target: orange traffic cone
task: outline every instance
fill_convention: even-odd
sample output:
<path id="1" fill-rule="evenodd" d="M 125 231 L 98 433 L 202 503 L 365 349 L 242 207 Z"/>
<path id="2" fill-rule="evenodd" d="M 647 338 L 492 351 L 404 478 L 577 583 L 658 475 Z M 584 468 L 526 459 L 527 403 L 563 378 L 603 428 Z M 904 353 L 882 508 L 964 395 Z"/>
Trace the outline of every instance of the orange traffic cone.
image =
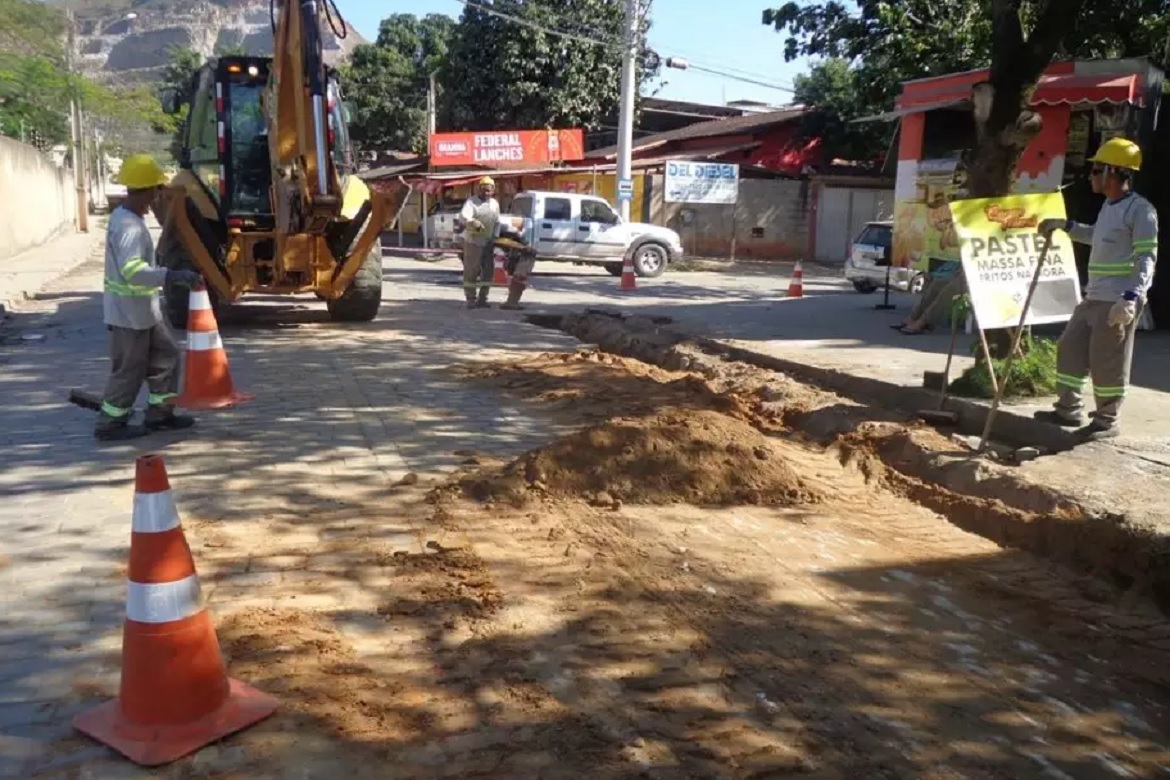
<path id="1" fill-rule="evenodd" d="M 787 293 L 787 298 L 799 298 L 803 297 L 803 274 L 801 261 L 797 259 L 789 287 Z"/>
<path id="2" fill-rule="evenodd" d="M 126 608 L 123 636 L 121 685 L 118 697 L 75 716 L 73 726 L 79 731 L 112 748 L 141 766 L 156 766 L 170 762 L 254 724 L 275 712 L 277 700 L 239 681 L 228 678 L 210 615 L 201 603 L 200 582 L 171 492 L 164 461 L 160 455 L 146 455 L 137 460 Z"/>
<path id="3" fill-rule="evenodd" d="M 493 253 L 494 262 L 494 266 L 492 282 L 492 286 L 507 286 L 509 281 L 505 266 L 505 255 L 501 252 L 497 251 Z"/>
<path id="4" fill-rule="evenodd" d="M 626 257 L 623 264 L 620 286 L 620 290 L 625 291 L 632 291 L 637 290 L 636 275 L 632 259 L 631 257 Z"/>
<path id="5" fill-rule="evenodd" d="M 187 354 L 182 395 L 174 401 L 178 405 L 193 409 L 218 409 L 251 399 L 252 395 L 235 390 L 230 373 L 228 361 L 207 290 L 202 283 L 190 291 L 187 345 Z"/>

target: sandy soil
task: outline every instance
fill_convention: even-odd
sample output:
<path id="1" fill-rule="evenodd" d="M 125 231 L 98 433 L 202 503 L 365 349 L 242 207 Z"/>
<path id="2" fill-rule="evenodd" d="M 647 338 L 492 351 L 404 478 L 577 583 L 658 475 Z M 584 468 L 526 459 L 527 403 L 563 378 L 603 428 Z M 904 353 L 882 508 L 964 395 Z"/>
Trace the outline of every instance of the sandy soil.
<path id="1" fill-rule="evenodd" d="M 188 522 L 232 674 L 280 697 L 283 709 L 269 721 L 152 776 L 171 778 L 691 778 L 1143 778 L 1170 775 L 1169 630 L 1142 605 L 1122 605 L 1110 588 L 966 532 L 935 511 L 964 511 L 963 499 L 883 470 L 864 435 L 844 447 L 824 447 L 793 431 L 793 421 L 818 409 L 796 386 L 781 393 L 728 392 L 710 381 L 585 351 L 474 370 L 467 379 L 491 383 L 583 427 L 508 464 L 467 453 L 468 469 L 447 479 L 388 488 L 365 503 L 316 514 L 312 527 L 270 518 L 251 523 Z"/>

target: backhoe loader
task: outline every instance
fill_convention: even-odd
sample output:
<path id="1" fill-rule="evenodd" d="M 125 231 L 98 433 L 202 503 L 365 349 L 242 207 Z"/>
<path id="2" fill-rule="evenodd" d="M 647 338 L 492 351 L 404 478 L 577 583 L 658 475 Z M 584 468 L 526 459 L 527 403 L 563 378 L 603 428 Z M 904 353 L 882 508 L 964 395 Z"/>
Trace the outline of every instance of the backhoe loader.
<path id="1" fill-rule="evenodd" d="M 244 293 L 285 294 L 314 293 L 325 302 L 333 321 L 372 321 L 380 308 L 382 284 L 380 233 L 407 194 L 405 186 L 391 194 L 373 192 L 357 177 L 341 91 L 335 75 L 324 61 L 321 36 L 323 16 L 342 38 L 346 29 L 330 0 L 272 0 L 274 51 L 273 57 L 230 56 L 209 61 L 193 77 L 185 94 L 163 93 L 164 110 L 177 114 L 184 103 L 190 108 L 182 130 L 179 168 L 156 212 L 163 225 L 158 254 L 161 266 L 196 270 L 204 276 L 214 305 L 239 299 Z M 165 290 L 169 318 L 176 328 L 186 328 L 188 300 L 184 290 Z"/>

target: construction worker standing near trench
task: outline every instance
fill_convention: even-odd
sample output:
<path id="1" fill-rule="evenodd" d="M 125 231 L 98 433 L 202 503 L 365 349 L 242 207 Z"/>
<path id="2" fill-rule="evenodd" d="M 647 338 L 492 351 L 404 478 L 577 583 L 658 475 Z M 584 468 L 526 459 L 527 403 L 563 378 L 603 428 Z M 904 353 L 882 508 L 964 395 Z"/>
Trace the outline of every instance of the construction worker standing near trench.
<path id="1" fill-rule="evenodd" d="M 1036 419 L 1072 428 L 1083 425 L 1083 391 L 1091 374 L 1096 407 L 1092 422 L 1077 432 L 1083 440 L 1092 441 L 1118 436 L 1119 415 L 1129 379 L 1136 327 L 1153 281 L 1158 247 L 1158 216 L 1151 203 L 1132 191 L 1132 178 L 1142 165 L 1142 153 L 1138 144 L 1120 137 L 1107 140 L 1092 158 L 1091 181 L 1092 191 L 1106 196 L 1095 225 L 1079 224 L 1071 220 L 1047 219 L 1039 225 L 1040 232 L 1049 237 L 1055 230 L 1066 230 L 1074 241 L 1092 245 L 1088 266 L 1088 282 L 1083 301 L 1077 306 L 1059 341 L 1057 365 L 1058 398 L 1054 410 L 1036 413 Z"/>
<path id="2" fill-rule="evenodd" d="M 485 176 L 478 181 L 473 195 L 466 200 L 460 213 L 460 220 L 464 226 L 462 259 L 464 292 L 468 308 L 487 308 L 493 273 L 494 242 L 500 217 L 500 206 L 495 197 L 495 184 L 492 178 Z"/>
<path id="3" fill-rule="evenodd" d="M 177 393 L 181 352 L 168 326 L 163 320 L 160 303 L 160 288 L 167 282 L 190 287 L 202 279 L 195 271 L 165 269 L 156 266 L 154 243 L 144 218 L 166 183 L 166 174 L 150 155 L 133 155 L 126 158 L 116 180 L 127 188 L 126 200 L 110 215 L 106 240 L 103 307 L 112 367 L 95 430 L 96 439 L 107 441 L 137 438 L 152 430 L 188 428 L 194 424 L 192 417 L 176 414 L 172 402 Z M 134 404 L 143 382 L 149 387 L 148 406 L 143 426 L 129 426 Z"/>

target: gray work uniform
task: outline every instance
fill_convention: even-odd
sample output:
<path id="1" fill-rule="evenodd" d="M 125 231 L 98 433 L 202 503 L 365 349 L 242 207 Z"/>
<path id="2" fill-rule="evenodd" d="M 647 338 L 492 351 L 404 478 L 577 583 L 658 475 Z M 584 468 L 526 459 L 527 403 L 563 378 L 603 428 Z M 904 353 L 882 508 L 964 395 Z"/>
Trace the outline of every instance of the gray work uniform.
<path id="1" fill-rule="evenodd" d="M 1107 429 L 1116 425 L 1130 376 L 1135 331 L 1153 281 L 1158 244 L 1158 217 L 1155 209 L 1147 200 L 1134 193 L 1128 193 L 1119 200 L 1104 203 L 1095 225 L 1074 224 L 1070 232 L 1072 240 L 1092 246 L 1088 267 L 1088 283 L 1083 300 L 1076 308 L 1059 341 L 1057 367 L 1058 400 L 1055 409 L 1058 415 L 1070 421 L 1078 421 L 1084 408 L 1083 393 L 1091 374 L 1096 405 L 1095 425 Z M 1137 312 L 1133 322 L 1124 328 L 1108 324 L 1109 310 L 1128 294 L 1135 299 Z"/>
<path id="2" fill-rule="evenodd" d="M 484 226 L 481 231 L 473 231 L 469 226 L 465 230 L 462 256 L 464 289 L 466 300 L 471 301 L 476 300 L 477 290 L 479 300 L 486 301 L 492 284 L 495 235 L 500 221 L 500 209 L 498 201 L 493 198 L 483 199 L 477 196 L 472 196 L 465 201 L 460 216 L 465 223 L 475 218 Z"/>
<path id="3" fill-rule="evenodd" d="M 144 218 L 120 206 L 110 217 L 107 231 L 103 304 L 104 320 L 109 332 L 111 372 L 103 397 L 102 412 L 106 417 L 122 420 L 128 417 L 143 382 L 149 387 L 148 403 L 154 407 L 167 405 L 177 394 L 181 352 L 161 312 L 160 289 L 166 280 L 167 270 L 156 266 L 154 244 Z"/>

